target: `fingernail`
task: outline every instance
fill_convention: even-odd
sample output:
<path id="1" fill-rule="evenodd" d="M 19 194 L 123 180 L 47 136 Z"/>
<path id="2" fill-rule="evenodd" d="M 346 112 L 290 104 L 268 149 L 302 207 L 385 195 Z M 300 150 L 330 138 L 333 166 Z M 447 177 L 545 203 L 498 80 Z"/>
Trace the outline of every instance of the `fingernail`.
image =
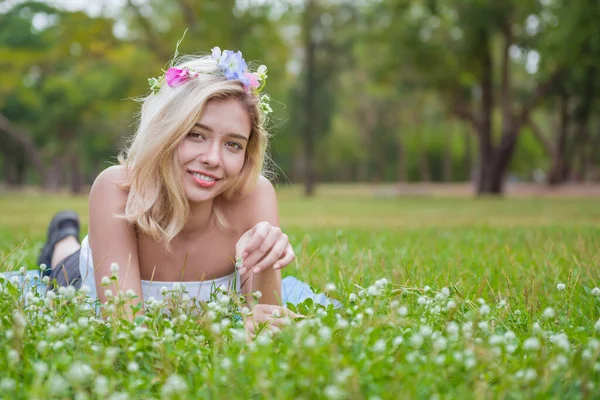
<path id="1" fill-rule="evenodd" d="M 246 273 L 246 268 L 241 268 L 239 271 L 240 274 L 242 275 Z"/>
<path id="2" fill-rule="evenodd" d="M 259 273 L 260 272 L 260 268 L 256 268 L 252 271 L 255 273 Z"/>
<path id="3" fill-rule="evenodd" d="M 273 265 L 273 269 L 276 270 L 280 268 L 279 263 L 278 265 L 277 263 Z"/>

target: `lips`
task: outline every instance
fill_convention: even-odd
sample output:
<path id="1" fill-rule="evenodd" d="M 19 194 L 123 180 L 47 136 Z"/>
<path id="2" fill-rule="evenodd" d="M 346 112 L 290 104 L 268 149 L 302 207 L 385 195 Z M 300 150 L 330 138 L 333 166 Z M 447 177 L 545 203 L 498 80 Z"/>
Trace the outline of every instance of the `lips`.
<path id="1" fill-rule="evenodd" d="M 192 178 L 199 186 L 207 188 L 214 186 L 220 179 L 220 178 L 208 173 L 196 171 L 188 171 Z"/>

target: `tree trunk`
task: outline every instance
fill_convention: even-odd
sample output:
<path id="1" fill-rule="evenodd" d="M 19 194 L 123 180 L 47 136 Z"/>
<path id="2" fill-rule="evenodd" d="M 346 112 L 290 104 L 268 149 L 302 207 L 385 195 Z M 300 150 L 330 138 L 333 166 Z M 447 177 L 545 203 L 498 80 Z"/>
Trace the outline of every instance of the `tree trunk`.
<path id="1" fill-rule="evenodd" d="M 404 147 L 403 140 L 400 133 L 398 134 L 396 139 L 397 141 L 397 178 L 398 182 L 407 182 L 406 159 L 406 153 Z"/>
<path id="2" fill-rule="evenodd" d="M 79 156 L 76 151 L 75 151 L 71 158 L 71 172 L 70 170 L 71 178 L 71 194 L 79 194 L 83 192 L 84 177 L 81 169 L 81 165 L 80 161 Z"/>
<path id="3" fill-rule="evenodd" d="M 481 115 L 477 125 L 479 155 L 476 188 L 478 195 L 489 194 L 498 194 L 492 189 L 498 185 L 493 181 L 495 177 L 493 176 L 494 152 L 492 140 L 492 122 L 493 100 L 493 65 L 488 38 L 483 38 L 481 88 L 481 94 L 482 98 L 481 105 Z"/>
<path id="4" fill-rule="evenodd" d="M 446 144 L 445 148 L 443 164 L 442 177 L 443 181 L 447 183 L 452 181 L 453 156 L 452 149 L 452 142 L 453 132 L 456 128 L 456 124 L 450 123 L 451 128 L 446 132 Z"/>
<path id="5" fill-rule="evenodd" d="M 49 177 L 43 164 L 42 158 L 29 133 L 23 130 L 13 127 L 9 120 L 4 115 L 0 113 L 0 134 L 6 135 L 9 141 L 10 141 L 21 147 L 30 163 L 33 166 L 40 176 L 43 186 L 46 187 Z"/>
<path id="6" fill-rule="evenodd" d="M 566 160 L 566 148 L 570 122 L 569 105 L 569 99 L 567 95 L 563 94 L 560 99 L 560 113 L 559 111 L 560 121 L 556 134 L 556 141 L 551 156 L 552 157 L 550 169 L 548 175 L 548 185 L 553 186 L 563 183 L 568 178 L 568 166 Z"/>
<path id="7" fill-rule="evenodd" d="M 304 32 L 305 60 L 305 80 L 304 117 L 305 126 L 304 139 L 305 163 L 305 196 L 312 196 L 314 193 L 315 182 L 314 167 L 314 162 L 315 110 L 314 106 L 315 102 L 315 79 L 316 71 L 315 60 L 316 44 L 313 37 L 313 23 L 315 16 L 315 0 L 307 0 L 305 9 L 304 20 Z"/>

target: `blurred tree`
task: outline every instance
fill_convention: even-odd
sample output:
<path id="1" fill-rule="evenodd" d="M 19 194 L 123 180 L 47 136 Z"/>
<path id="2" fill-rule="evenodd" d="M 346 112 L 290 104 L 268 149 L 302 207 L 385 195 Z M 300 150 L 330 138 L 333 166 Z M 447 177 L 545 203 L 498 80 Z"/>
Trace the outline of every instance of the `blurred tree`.
<path id="1" fill-rule="evenodd" d="M 541 11 L 541 5 L 535 0 L 517 1 L 434 0 L 424 1 L 388 0 L 385 4 L 396 22 L 388 29 L 394 48 L 398 50 L 394 59 L 396 64 L 408 62 L 417 67 L 420 73 L 446 100 L 453 113 L 472 124 L 478 139 L 479 156 L 476 185 L 478 194 L 498 194 L 502 192 L 506 173 L 513 156 L 519 134 L 534 107 L 547 93 L 559 78 L 562 68 L 557 65 L 550 70 L 532 87 L 533 79 L 522 83 L 524 87 L 529 86 L 531 95 L 524 99 L 521 106 L 516 105 L 518 97 L 514 93 L 515 75 L 510 50 L 522 42 L 531 42 L 527 24 L 528 17 Z M 501 126 L 494 125 L 494 112 L 497 106 L 500 112 Z M 495 128 L 499 128 L 499 134 L 495 134 Z"/>

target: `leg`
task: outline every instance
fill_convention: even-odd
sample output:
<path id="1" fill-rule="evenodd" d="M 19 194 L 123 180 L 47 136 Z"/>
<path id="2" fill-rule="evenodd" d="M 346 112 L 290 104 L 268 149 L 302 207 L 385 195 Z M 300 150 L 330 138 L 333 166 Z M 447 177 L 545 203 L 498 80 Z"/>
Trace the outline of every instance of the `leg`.
<path id="1" fill-rule="evenodd" d="M 39 264 L 45 264 L 47 268 L 43 274 L 49 277 L 51 281 L 56 281 L 57 286 L 64 286 L 73 285 L 77 287 L 81 286 L 81 279 L 79 269 L 79 251 L 80 247 L 79 238 L 79 219 L 76 213 L 69 211 L 63 211 L 56 214 L 49 225 L 47 241 L 39 257 Z"/>

